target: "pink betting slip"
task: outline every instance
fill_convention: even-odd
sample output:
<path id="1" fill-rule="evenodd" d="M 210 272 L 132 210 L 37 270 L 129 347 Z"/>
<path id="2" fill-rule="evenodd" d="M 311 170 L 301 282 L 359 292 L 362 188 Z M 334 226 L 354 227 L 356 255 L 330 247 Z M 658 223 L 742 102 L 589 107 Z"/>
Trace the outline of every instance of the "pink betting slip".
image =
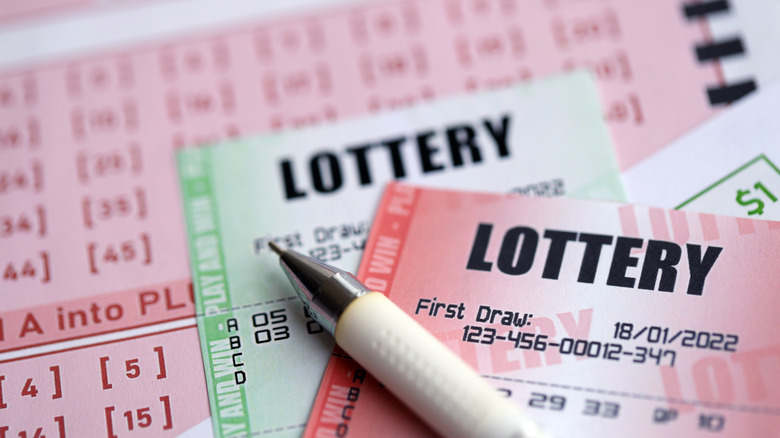
<path id="1" fill-rule="evenodd" d="M 721 65 L 737 59 L 750 65 L 755 58 L 735 34 L 723 41 L 710 35 L 710 19 L 729 20 L 733 15 L 730 3 L 686 4 L 671 0 L 638 3 L 628 0 L 447 1 L 443 0 L 378 3 L 210 32 L 174 40 L 152 42 L 41 64 L 20 66 L 0 74 L 0 361 L 10 357 L 26 363 L 40 348 L 50 353 L 67 347 L 57 342 L 98 342 L 96 335 L 122 336 L 122 332 L 180 322 L 194 314 L 181 215 L 172 159 L 175 148 L 353 117 L 443 96 L 500 86 L 574 68 L 589 68 L 601 82 L 605 116 L 610 122 L 622 168 L 627 168 L 713 113 L 715 107 L 739 98 L 757 86 L 752 74 L 734 76 L 721 72 Z M 173 411 L 208 418 L 205 404 L 201 410 Z M 23 397 L 15 390 L 4 399 Z M 70 2 L 40 2 L 60 6 Z M 758 63 L 771 71 L 773 63 Z"/>
<path id="2" fill-rule="evenodd" d="M 445 191 L 390 184 L 376 215 L 358 276 L 369 288 L 384 293 L 479 372 L 553 436 L 708 436 L 717 432 L 730 436 L 772 436 L 780 427 L 780 344 L 775 334 L 780 240 L 780 223 L 612 203 Z M 431 432 L 351 359 L 338 350 L 331 358 L 304 435 L 310 437 L 339 436 L 429 436 Z M 468 409 L 468 400 L 453 402 L 454 408 Z M 420 375 L 421 380 L 435 380 L 437 375 Z"/>
<path id="3" fill-rule="evenodd" d="M 388 3 L 337 10 L 320 16 L 270 23 L 183 40 L 102 54 L 10 72 L 0 78 L 0 221 L 0 259 L 3 320 L 23 321 L 28 313 L 54 315 L 62 302 L 64 312 L 96 304 L 102 317 L 53 331 L 21 333 L 19 324 L 5 325 L 0 351 L 61 339 L 175 319 L 193 312 L 186 288 L 180 286 L 189 280 L 171 156 L 174 147 L 213 142 L 243 135 L 341 119 L 445 95 L 505 84 L 579 66 L 590 67 L 601 80 L 606 117 L 610 120 L 622 164 L 625 168 L 712 113 L 713 104 L 739 97 L 739 89 L 719 83 L 718 58 L 698 59 L 694 48 L 706 40 L 708 12 L 671 1 L 642 5 L 617 0 L 610 2 L 452 2 L 416 2 Z M 131 296 L 119 315 L 108 318 L 104 295 L 122 290 Z M 153 284 L 158 297 L 159 312 L 143 308 L 140 295 Z M 721 53 L 714 49 L 700 56 Z"/>
<path id="4" fill-rule="evenodd" d="M 0 0 L 0 24 L 13 23 L 41 19 L 50 19 L 54 17 L 66 21 L 68 14 L 109 10 L 116 7 L 122 8 L 135 7 L 146 4 L 167 1 L 165 0 L 144 0 L 136 2 L 129 6 L 127 2 L 112 0 L 29 0 L 22 1 L 7 0 Z"/>
<path id="5" fill-rule="evenodd" d="M 0 23 L 22 19 L 45 16 L 57 13 L 61 13 L 74 8 L 83 8 L 95 2 L 88 0 L 34 0 L 22 2 L 10 0 L 0 1 Z"/>
<path id="6" fill-rule="evenodd" d="M 192 325 L 87 345 L 38 354 L 0 362 L 0 437 L 42 437 L 99 436 L 113 438 L 124 436 L 144 436 L 149 437 L 178 435 L 204 419 L 208 414 L 207 398 L 192 395 L 206 393 L 202 367 L 198 370 L 200 355 L 195 327 Z"/>

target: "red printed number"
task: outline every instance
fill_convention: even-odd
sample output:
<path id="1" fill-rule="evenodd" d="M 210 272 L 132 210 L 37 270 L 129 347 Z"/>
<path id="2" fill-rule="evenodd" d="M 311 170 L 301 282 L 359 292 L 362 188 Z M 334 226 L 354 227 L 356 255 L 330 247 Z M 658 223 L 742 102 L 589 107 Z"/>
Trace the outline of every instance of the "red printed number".
<path id="1" fill-rule="evenodd" d="M 33 379 L 32 378 L 28 378 L 22 390 L 21 395 L 21 396 L 25 396 L 36 397 L 38 393 L 36 386 L 32 383 Z"/>

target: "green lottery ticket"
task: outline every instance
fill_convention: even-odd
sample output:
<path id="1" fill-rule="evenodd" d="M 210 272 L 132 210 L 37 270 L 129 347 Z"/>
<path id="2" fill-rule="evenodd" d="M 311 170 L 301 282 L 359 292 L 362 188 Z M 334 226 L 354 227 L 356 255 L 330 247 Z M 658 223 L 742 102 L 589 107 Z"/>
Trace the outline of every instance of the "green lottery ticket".
<path id="1" fill-rule="evenodd" d="M 595 86 L 588 74 L 576 73 L 501 90 L 463 96 L 332 125 L 241 140 L 226 145 L 181 151 L 178 162 L 186 215 L 198 325 L 216 436 L 301 435 L 333 345 L 332 337 L 308 316 L 266 245 L 270 240 L 352 271 L 357 268 L 373 214 L 386 181 L 402 180 L 435 187 L 462 188 L 552 196 L 556 195 L 621 200 L 624 195 Z"/>

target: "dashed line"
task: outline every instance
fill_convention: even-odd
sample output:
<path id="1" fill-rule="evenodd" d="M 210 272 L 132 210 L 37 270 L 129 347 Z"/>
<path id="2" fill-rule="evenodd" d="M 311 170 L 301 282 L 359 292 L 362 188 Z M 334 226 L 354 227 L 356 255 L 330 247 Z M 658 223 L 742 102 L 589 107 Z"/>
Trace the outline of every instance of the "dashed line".
<path id="1" fill-rule="evenodd" d="M 595 388 L 541 381 L 537 381 L 496 376 L 486 375 L 482 375 L 483 378 L 518 383 L 570 390 L 629 398 L 653 401 L 683 404 L 688 405 L 750 413 L 780 416 L 780 409 L 769 407 L 757 407 L 708 402 L 673 398 L 644 394 Z M 352 357 L 334 352 L 330 355 L 345 359 L 354 360 Z"/>
<path id="2" fill-rule="evenodd" d="M 780 416 L 780 409 L 768 407 L 758 407 L 707 402 L 702 401 L 681 399 L 659 396 L 621 391 L 609 390 L 548 382 L 528 380 L 504 377 L 486 375 L 482 375 L 483 378 L 518 383 L 556 388 L 609 395 L 630 398 L 653 401 L 683 404 L 709 408 L 729 410 L 750 413 Z"/>
<path id="3" fill-rule="evenodd" d="M 231 438 L 245 438 L 264 435 L 286 431 L 300 429 L 305 427 L 307 423 L 300 423 L 302 424 L 283 426 L 252 432 L 248 434 L 231 435 Z"/>
<path id="4" fill-rule="evenodd" d="M 199 317 L 213 316 L 233 311 L 272 304 L 284 302 L 294 300 L 299 300 L 298 296 L 294 295 L 294 296 L 280 298 L 251 304 L 247 304 L 239 306 L 235 306 L 227 309 L 223 309 L 219 311 L 211 313 L 196 313 L 195 316 L 201 318 Z"/>

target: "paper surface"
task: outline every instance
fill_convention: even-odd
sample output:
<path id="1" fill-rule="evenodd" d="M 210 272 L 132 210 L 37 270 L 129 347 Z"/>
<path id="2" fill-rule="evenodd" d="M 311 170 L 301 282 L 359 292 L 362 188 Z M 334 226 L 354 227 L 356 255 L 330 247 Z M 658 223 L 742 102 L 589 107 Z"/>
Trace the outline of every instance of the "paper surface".
<path id="1" fill-rule="evenodd" d="M 457 2 L 443 1 L 380 3 L 265 21 L 257 18 L 268 10 L 255 2 L 149 1 L 138 7 L 109 4 L 93 14 L 85 9 L 28 20 L 31 27 L 6 24 L 0 31 L 0 251 L 0 365 L 15 372 L 1 371 L 4 399 L 0 427 L 10 426 L 6 434 L 34 436 L 39 425 L 48 437 L 63 404 L 74 403 L 66 391 L 60 400 L 21 394 L 30 375 L 51 376 L 50 366 L 88 366 L 93 380 L 100 380 L 100 349 L 89 346 L 142 336 L 148 341 L 127 343 L 125 359 L 112 355 L 111 364 L 148 356 L 151 346 L 196 345 L 183 228 L 172 157 L 175 147 L 221 141 L 235 137 L 350 118 L 470 90 L 491 88 L 583 65 L 599 75 L 604 104 L 625 168 L 713 112 L 706 90 L 721 84 L 770 77 L 778 58 L 754 53 L 755 45 L 746 37 L 747 51 L 700 63 L 693 47 L 722 36 L 708 23 L 739 23 L 724 36 L 742 35 L 744 28 L 759 29 L 760 41 L 772 41 L 776 20 L 765 6 L 747 14 L 733 2 L 704 20 L 686 18 L 686 8 L 674 0 L 637 5 L 629 0 L 601 2 Z M 170 395 L 173 428 L 163 430 L 157 418 L 151 427 L 133 427 L 133 436 L 171 434 L 207 420 L 209 414 L 197 350 L 168 359 L 190 373 L 188 383 L 171 387 L 164 378 L 132 389 L 132 397 L 144 395 L 134 409 L 160 407 L 160 396 Z M 109 427 L 105 411 L 75 410 L 64 418 L 66 433 L 78 424 Z M 120 406 L 127 392 L 106 390 L 117 410 L 129 427 Z M 31 2 L 2 8 L 3 17 L 30 10 Z M 742 70 L 719 77 L 719 68 L 737 62 Z M 94 389 L 80 395 L 102 399 L 103 389 Z M 269 7 L 276 17 L 291 9 Z M 87 359 L 64 352 L 88 351 Z M 155 337 L 158 333 L 175 329 L 175 335 Z M 71 378 L 68 371 L 61 376 L 64 386 Z M 34 4 L 65 4 L 46 0 Z"/>
<path id="2" fill-rule="evenodd" d="M 559 195 L 621 199 L 618 167 L 611 155 L 609 138 L 601 115 L 595 86 L 585 73 L 542 80 L 525 86 L 449 99 L 336 125 L 246 139 L 227 145 L 182 151 L 179 160 L 189 238 L 199 326 L 215 430 L 224 436 L 270 430 L 293 436 L 301 433 L 333 344 L 332 336 L 304 313 L 303 306 L 266 243 L 271 241 L 355 272 L 384 183 L 394 178 L 447 187 L 474 187 L 507 192 L 531 186 Z"/>
<path id="3" fill-rule="evenodd" d="M 598 2 L 537 1 L 531 2 L 438 1 L 428 2 L 392 2 L 339 8 L 310 17 L 281 19 L 271 23 L 246 23 L 228 28 L 226 23 L 242 20 L 213 13 L 226 24 L 224 31 L 208 26 L 202 18 L 190 24 L 202 34 L 197 37 L 172 36 L 167 42 L 157 42 L 150 33 L 137 36 L 146 46 L 131 50 L 97 44 L 102 35 L 79 39 L 78 46 L 107 53 L 49 64 L 43 79 L 35 66 L 35 81 L 57 81 L 69 67 L 137 73 L 129 88 L 133 102 L 144 107 L 162 105 L 175 126 L 209 112 L 211 123 L 200 123 L 195 135 L 177 130 L 173 144 L 209 142 L 234 135 L 343 118 L 453 93 L 511 83 L 578 67 L 590 68 L 600 79 L 606 116 L 614 132 L 621 167 L 626 169 L 714 113 L 724 102 L 738 98 L 780 73 L 780 63 L 769 48 L 778 38 L 775 3 L 766 0 L 748 8 L 733 6 L 734 1 L 710 12 L 672 0 L 637 5 L 629 0 Z M 0 43 L 9 58 L 26 64 L 41 57 L 29 55 L 42 50 L 35 44 L 19 46 L 18 40 L 47 41 L 72 57 L 77 48 L 59 42 L 77 38 L 77 29 L 70 29 L 71 36 L 44 27 L 30 34 L 11 34 Z M 180 35 L 188 29 L 169 29 L 151 16 L 130 14 L 136 20 L 126 23 L 116 18 L 84 22 L 84 28 L 98 27 L 113 43 L 116 32 L 124 34 L 151 24 L 164 35 Z M 180 3 L 149 2 L 147 8 L 170 12 L 186 10 Z M 759 39 L 753 31 L 742 41 L 743 29 L 761 29 Z M 62 53 L 43 51 L 42 57 L 61 57 Z M 170 142 L 170 135 L 159 134 L 161 142 Z M 201 11 L 210 7 L 200 3 L 192 10 Z M 16 74 L 31 73 L 27 65 Z M 115 44 L 134 40 L 119 37 Z M 170 90 L 171 82 L 181 85 Z"/>
<path id="4" fill-rule="evenodd" d="M 758 221 L 621 204 L 563 199 L 546 199 L 420 189 L 398 184 L 387 186 L 357 277 L 372 288 L 382 292 L 474 367 L 553 436 L 711 436 L 715 431 L 727 436 L 771 436 L 780 426 L 780 344 L 774 332 L 780 243 L 780 222 Z M 428 436 L 430 432 L 352 360 L 337 352 L 331 359 L 304 436 Z M 670 239 L 664 232 L 670 221 L 685 232 Z"/>
<path id="5" fill-rule="evenodd" d="M 776 82 L 733 108 L 677 140 L 625 173 L 624 180 L 631 200 L 640 203 L 758 219 L 780 220 L 780 126 L 776 120 L 780 110 L 780 82 Z"/>
<path id="6" fill-rule="evenodd" d="M 192 395 L 205 393 L 203 370 L 199 360 L 196 330 L 191 322 L 187 326 L 164 329 L 158 327 L 153 332 L 125 336 L 110 340 L 93 339 L 88 343 L 35 354 L 29 351 L 22 357 L 4 360 L 0 369 L 0 411 L 2 418 L 0 437 L 36 436 L 57 437 L 80 436 L 172 436 L 186 430 L 207 417 L 208 409 L 203 397 Z"/>

